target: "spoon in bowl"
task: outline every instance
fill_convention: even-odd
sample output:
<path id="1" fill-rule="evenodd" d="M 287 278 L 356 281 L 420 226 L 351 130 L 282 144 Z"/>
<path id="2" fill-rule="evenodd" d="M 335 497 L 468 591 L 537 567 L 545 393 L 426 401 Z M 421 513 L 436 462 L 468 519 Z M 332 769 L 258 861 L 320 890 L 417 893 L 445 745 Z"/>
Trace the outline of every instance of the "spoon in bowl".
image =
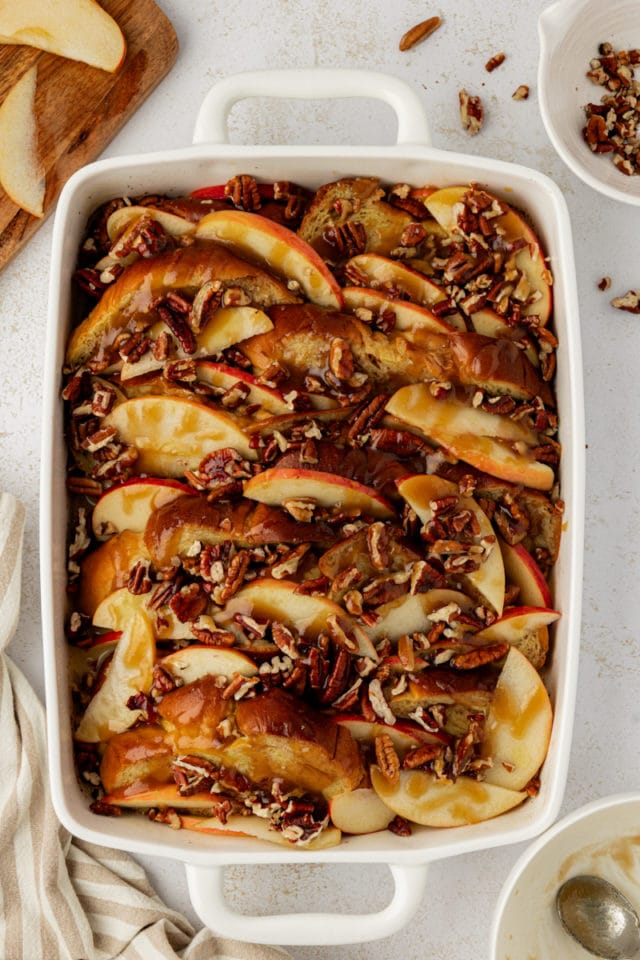
<path id="1" fill-rule="evenodd" d="M 640 929 L 638 916 L 632 905 L 614 885 L 603 879 L 592 875 L 581 875 L 570 878 L 559 889 L 556 896 L 556 907 L 564 928 L 588 951 L 603 960 L 633 960 L 640 957 Z"/>

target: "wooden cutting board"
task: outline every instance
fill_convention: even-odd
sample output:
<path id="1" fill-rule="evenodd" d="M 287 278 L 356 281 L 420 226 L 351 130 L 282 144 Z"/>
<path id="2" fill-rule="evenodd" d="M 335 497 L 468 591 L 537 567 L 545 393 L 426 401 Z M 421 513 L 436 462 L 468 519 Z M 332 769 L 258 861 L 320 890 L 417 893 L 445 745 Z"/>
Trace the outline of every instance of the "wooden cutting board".
<path id="1" fill-rule="evenodd" d="M 38 129 L 38 149 L 47 176 L 43 218 L 36 218 L 17 207 L 0 186 L 0 271 L 20 250 L 53 210 L 59 193 L 67 179 L 80 167 L 97 158 L 138 107 L 170 69 L 176 58 L 178 47 L 177 38 L 172 24 L 152 0 L 101 0 L 101 4 L 117 21 L 127 40 L 127 56 L 117 75 L 87 65 L 24 46 L 0 45 L 0 103 L 12 86 L 33 64 L 37 64 L 37 86 L 35 107 Z"/>

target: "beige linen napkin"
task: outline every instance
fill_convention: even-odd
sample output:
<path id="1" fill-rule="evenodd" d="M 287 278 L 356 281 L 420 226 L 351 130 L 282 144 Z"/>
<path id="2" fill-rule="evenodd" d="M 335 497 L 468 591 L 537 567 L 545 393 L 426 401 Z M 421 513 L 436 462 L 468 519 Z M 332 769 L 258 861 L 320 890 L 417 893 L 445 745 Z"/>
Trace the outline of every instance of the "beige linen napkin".
<path id="1" fill-rule="evenodd" d="M 2 735 L 0 778 L 0 959 L 5 960 L 116 960 L 280 960 L 288 955 L 281 950 L 217 938 L 207 929 L 196 933 L 185 917 L 167 907 L 156 895 L 139 865 L 125 853 L 73 839 L 57 820 L 48 790 L 44 711 L 29 683 L 3 651 L 0 656 L 0 728 Z M 0 493 L 0 650 L 4 651 L 14 633 L 19 614 L 24 506 L 8 494 Z"/>

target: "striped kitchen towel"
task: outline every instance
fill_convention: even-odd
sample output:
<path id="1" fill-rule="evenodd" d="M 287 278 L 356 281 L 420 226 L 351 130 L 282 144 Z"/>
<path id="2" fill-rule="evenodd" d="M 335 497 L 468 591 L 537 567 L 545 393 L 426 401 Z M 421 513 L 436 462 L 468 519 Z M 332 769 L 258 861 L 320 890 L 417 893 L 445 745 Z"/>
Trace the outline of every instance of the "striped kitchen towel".
<path id="1" fill-rule="evenodd" d="M 2 735 L 0 786 L 0 960 L 140 960 L 280 960 L 288 955 L 276 948 L 223 940 L 205 929 L 196 933 L 185 917 L 167 907 L 155 893 L 141 868 L 128 854 L 75 840 L 58 822 L 49 796 L 44 711 L 29 683 L 4 652 L 11 639 L 19 617 L 24 506 L 9 495 L 0 492 L 0 728 Z"/>

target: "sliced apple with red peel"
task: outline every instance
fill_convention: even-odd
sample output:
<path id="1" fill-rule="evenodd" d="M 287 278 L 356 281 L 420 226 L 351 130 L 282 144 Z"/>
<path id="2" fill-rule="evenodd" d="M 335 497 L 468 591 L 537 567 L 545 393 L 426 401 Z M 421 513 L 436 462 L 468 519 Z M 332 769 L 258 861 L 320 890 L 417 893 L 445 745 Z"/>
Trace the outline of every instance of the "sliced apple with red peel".
<path id="1" fill-rule="evenodd" d="M 105 539 L 113 534 L 126 530 L 142 533 L 152 511 L 184 494 L 193 495 L 193 488 L 178 481 L 161 478 L 145 478 L 128 481 L 112 487 L 102 495 L 95 505 L 92 515 L 92 527 L 94 535 L 99 539 Z"/>
<path id="2" fill-rule="evenodd" d="M 241 369 L 210 361 L 199 361 L 196 366 L 196 373 L 198 381 L 226 391 L 238 384 L 243 388 L 243 402 L 251 405 L 258 404 L 265 410 L 274 415 L 287 414 L 291 409 L 280 392 L 260 383 L 257 377 Z"/>
<path id="3" fill-rule="evenodd" d="M 414 823 L 426 826 L 444 828 L 468 825 L 491 819 L 521 804 L 527 797 L 527 793 L 509 789 L 465 777 L 459 777 L 455 782 L 436 778 L 433 774 L 418 770 L 401 771 L 398 782 L 393 784 L 385 778 L 377 766 L 371 766 L 372 785 L 378 795 L 396 814 Z"/>
<path id="4" fill-rule="evenodd" d="M 536 314 L 540 316 L 542 325 L 547 323 L 551 314 L 552 298 L 550 276 L 539 241 L 533 230 L 519 214 L 500 199 L 500 203 L 505 209 L 505 213 L 496 217 L 494 221 L 501 231 L 504 240 L 508 242 L 523 238 L 527 245 L 515 254 L 516 267 L 523 273 L 536 297 L 533 302 L 523 305 L 523 315 Z M 432 215 L 451 237 L 455 238 L 458 233 L 456 220 L 457 210 L 456 205 L 462 202 L 464 195 L 472 189 L 467 186 L 452 186 L 435 191 L 425 201 L 425 205 Z"/>
<path id="5" fill-rule="evenodd" d="M 485 550 L 479 569 L 461 575 L 461 580 L 465 583 L 500 615 L 504 606 L 505 584 L 505 573 L 502 555 L 498 546 L 495 532 L 490 521 L 473 497 L 460 496 L 458 484 L 436 475 L 417 474 L 404 479 L 397 483 L 398 491 L 407 503 L 415 512 L 423 524 L 428 524 L 434 517 L 432 506 L 433 502 L 445 497 L 458 497 L 460 510 L 473 512 L 479 532 L 473 537 L 473 543 Z"/>
<path id="6" fill-rule="evenodd" d="M 431 307 L 448 299 L 446 292 L 423 274 L 397 261 L 377 254 L 367 253 L 357 255 L 348 261 L 347 268 L 351 276 L 361 277 L 380 291 L 393 290 L 407 296 L 412 302 L 427 307 Z M 461 315 L 456 311 L 446 315 L 447 325 L 458 330 L 466 329 Z"/>
<path id="7" fill-rule="evenodd" d="M 196 237 L 230 244 L 243 255 L 255 260 L 276 274 L 297 282 L 309 300 L 320 305 L 339 309 L 342 305 L 342 296 L 340 286 L 323 260 L 309 244 L 291 230 L 258 214 L 235 210 L 220 210 L 207 215 L 199 222 L 196 232 Z"/>
<path id="8" fill-rule="evenodd" d="M 551 733 L 553 714 L 549 696 L 538 672 L 520 651 L 512 647 L 507 657 L 496 686 L 485 722 L 485 735 L 482 743 L 481 756 L 492 758 L 492 766 L 485 771 L 484 778 L 485 782 L 513 790 L 522 790 L 538 772 L 546 756 Z"/>
<path id="9" fill-rule="evenodd" d="M 392 505 L 373 488 L 337 474 L 311 469 L 273 467 L 265 470 L 249 479 L 244 485 L 244 497 L 271 505 L 282 505 L 288 500 L 295 500 L 301 498 L 312 498 L 321 507 L 333 508 L 350 515 L 362 515 L 374 517 L 378 519 L 392 519 L 396 515 Z"/>
<path id="10" fill-rule="evenodd" d="M 350 311 L 364 310 L 371 311 L 375 317 L 390 311 L 395 319 L 394 329 L 397 331 L 410 332 L 416 329 L 423 329 L 435 332 L 444 332 L 454 330 L 454 326 L 444 319 L 440 319 L 427 308 L 409 301 L 392 298 L 379 289 L 352 286 L 343 288 L 342 292 L 345 306 Z"/>
<path id="11" fill-rule="evenodd" d="M 530 660 L 535 668 L 540 669 L 545 661 L 549 645 L 548 627 L 561 616 L 560 612 L 547 608 L 519 606 L 507 608 L 501 617 L 489 626 L 484 628 L 475 635 L 477 640 L 488 643 L 500 643 L 507 642 L 516 647 Z"/>
<path id="12" fill-rule="evenodd" d="M 503 415 L 490 414 L 454 399 L 435 399 L 425 383 L 417 383 L 402 387 L 392 396 L 386 407 L 388 413 L 420 431 L 426 438 L 434 442 L 456 457 L 484 472 L 504 480 L 544 491 L 550 490 L 555 482 L 554 472 L 548 464 L 534 460 L 535 434 L 523 425 Z M 482 414 L 489 418 L 486 423 Z"/>
<path id="13" fill-rule="evenodd" d="M 329 815 L 334 826 L 344 833 L 356 835 L 372 833 L 386 829 L 394 816 L 393 812 L 379 797 L 372 788 L 365 787 L 343 793 L 329 799 Z"/>
<path id="14" fill-rule="evenodd" d="M 220 626 L 232 625 L 237 614 L 245 614 L 260 620 L 270 620 L 282 623 L 297 630 L 300 635 L 315 639 L 321 632 L 327 632 L 327 617 L 335 618 L 340 627 L 352 636 L 357 649 L 357 655 L 377 660 L 378 656 L 367 635 L 343 608 L 324 597 L 307 594 L 299 591 L 299 585 L 293 581 L 260 578 L 239 590 L 226 604 L 223 611 L 215 617 Z"/>
<path id="15" fill-rule="evenodd" d="M 236 448 L 244 458 L 255 459 L 256 453 L 249 445 L 248 437 L 232 417 L 196 401 L 170 396 L 140 396 L 118 404 L 103 420 L 103 427 L 114 427 L 123 443 L 135 446 L 138 451 L 137 472 L 175 477 L 183 476 L 186 470 L 196 470 L 204 457 L 211 452 L 227 447 Z"/>
<path id="16" fill-rule="evenodd" d="M 196 223 L 179 216 L 167 210 L 147 206 L 127 205 L 117 209 L 109 216 L 106 226 L 107 233 L 112 244 L 121 238 L 127 229 L 136 227 L 140 220 L 145 217 L 157 222 L 167 234 L 177 237 L 187 236 L 195 232 Z"/>
<path id="17" fill-rule="evenodd" d="M 0 43 L 28 45 L 70 59 L 80 61 L 112 73 L 118 70 L 126 57 L 126 41 L 116 21 L 94 0 L 29 0 L 19 3 L 14 0 L 0 0 Z"/>
<path id="18" fill-rule="evenodd" d="M 159 659 L 159 665 L 173 677 L 180 680 L 186 685 L 208 675 L 231 677 L 238 675 L 249 677 L 254 676 L 258 673 L 258 669 L 254 662 L 244 654 L 236 650 L 197 644 L 193 644 Z"/>
<path id="19" fill-rule="evenodd" d="M 122 627 L 122 635 L 116 646 L 104 681 L 90 701 L 75 733 L 75 738 L 79 741 L 93 743 L 104 741 L 132 726 L 141 715 L 141 711 L 128 708 L 127 703 L 131 697 L 140 692 L 149 693 L 153 680 L 153 669 L 155 658 L 155 633 L 149 617 L 139 607 Z"/>
<path id="20" fill-rule="evenodd" d="M 366 629 L 371 639 L 376 642 L 387 636 L 391 640 L 396 640 L 404 635 L 427 630 L 434 624 L 429 615 L 450 604 L 456 604 L 464 612 L 469 612 L 474 608 L 473 600 L 460 591 L 444 589 L 435 589 L 424 593 L 407 594 L 383 604 L 376 608 L 379 619 Z"/>
<path id="21" fill-rule="evenodd" d="M 2 146 L 0 153 L 0 184 L 14 203 L 35 217 L 42 217 L 45 192 L 45 178 L 44 169 L 38 158 L 37 129 L 35 110 L 35 100 L 37 77 L 37 67 L 33 66 L 23 74 L 11 88 L 0 106 L 0 139 Z M 0 19 L 5 6 L 13 8 L 14 4 L 0 4 Z M 16 3 L 16 9 L 23 7 Z"/>
<path id="22" fill-rule="evenodd" d="M 156 638 L 160 640 L 175 640 L 194 639 L 193 630 L 190 623 L 180 621 L 169 607 L 164 606 L 160 617 L 156 618 L 155 612 L 146 606 L 151 594 L 136 595 L 131 593 L 126 586 L 115 590 L 103 599 L 93 614 L 92 622 L 94 627 L 110 630 L 122 630 L 130 618 L 141 608 L 146 613 L 154 627 Z"/>
<path id="23" fill-rule="evenodd" d="M 445 746 L 449 744 L 449 738 L 442 732 L 430 732 L 424 729 L 399 720 L 393 725 L 377 721 L 369 721 L 364 717 L 352 714 L 334 716 L 335 722 L 346 728 L 355 740 L 369 745 L 373 745 L 377 736 L 387 734 L 390 738 L 398 754 L 402 757 L 411 750 L 425 744 L 439 744 Z"/>
<path id="24" fill-rule="evenodd" d="M 499 542 L 501 550 L 506 574 L 509 581 L 519 588 L 519 603 L 526 606 L 551 608 L 552 603 L 551 590 L 540 568 L 534 558 L 522 543 L 511 545 L 499 537 Z"/>
<path id="25" fill-rule="evenodd" d="M 299 847 L 308 850 L 317 850 L 335 846 L 341 842 L 341 832 L 335 827 L 328 826 L 316 837 L 305 843 L 289 841 L 280 831 L 270 829 L 268 821 L 254 815 L 245 816 L 232 814 L 224 823 L 215 817 L 206 818 L 190 816 L 181 816 L 181 823 L 183 828 L 202 833 L 220 836 L 241 837 L 250 837 L 290 848 Z"/>

